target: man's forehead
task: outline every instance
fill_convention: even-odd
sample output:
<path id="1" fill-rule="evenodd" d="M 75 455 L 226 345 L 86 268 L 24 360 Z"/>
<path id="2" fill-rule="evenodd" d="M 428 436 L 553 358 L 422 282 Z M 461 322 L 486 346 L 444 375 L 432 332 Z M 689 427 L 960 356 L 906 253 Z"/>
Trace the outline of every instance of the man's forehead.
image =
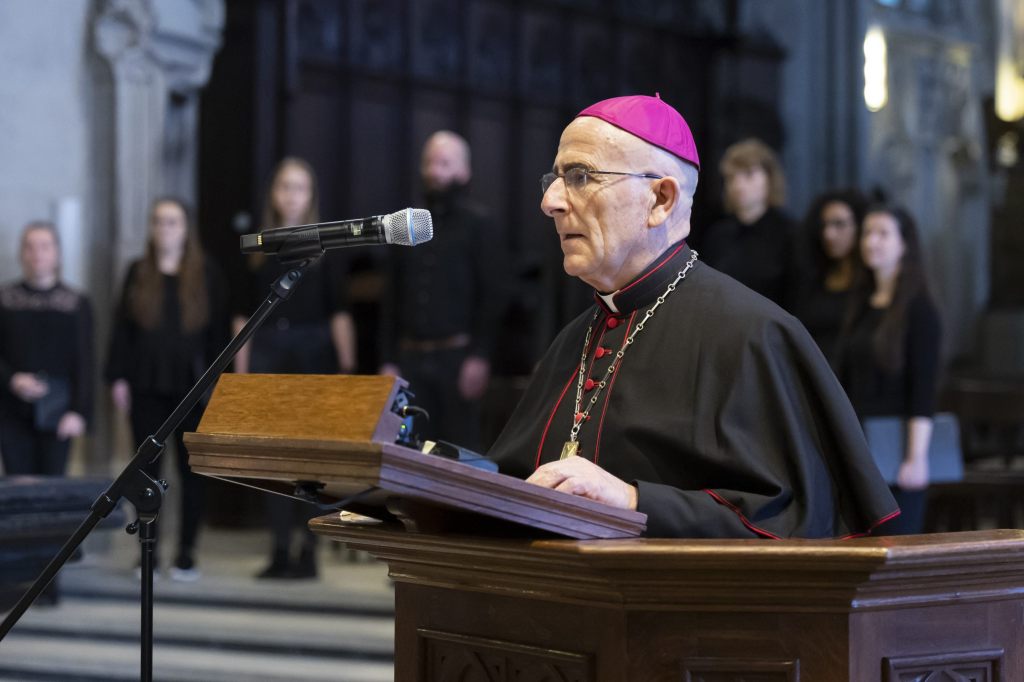
<path id="1" fill-rule="evenodd" d="M 461 148 L 457 141 L 449 137 L 443 136 L 435 136 L 428 140 L 424 148 L 424 155 L 454 156 L 461 153 Z"/>
<path id="2" fill-rule="evenodd" d="M 634 156 L 643 151 L 639 148 L 647 145 L 641 140 L 601 120 L 591 117 L 580 117 L 571 122 L 562 133 L 554 165 L 556 169 L 578 164 L 586 165 L 627 162 Z"/>
<path id="3" fill-rule="evenodd" d="M 429 157 L 460 160 L 464 161 L 468 160 L 468 146 L 463 138 L 445 131 L 433 134 L 426 142 L 423 149 L 423 158 Z"/>

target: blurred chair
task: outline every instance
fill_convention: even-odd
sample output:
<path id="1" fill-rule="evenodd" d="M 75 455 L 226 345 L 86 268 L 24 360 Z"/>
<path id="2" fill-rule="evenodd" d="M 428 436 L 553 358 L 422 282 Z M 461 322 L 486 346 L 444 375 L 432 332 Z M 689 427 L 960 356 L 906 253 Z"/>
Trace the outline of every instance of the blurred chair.
<path id="1" fill-rule="evenodd" d="M 0 611 L 6 611 L 16 603 L 88 515 L 93 501 L 110 485 L 111 481 L 99 478 L 71 478 L 51 476 L 2 476 L 0 480 Z M 97 528 L 101 530 L 111 530 L 123 525 L 125 521 L 125 513 L 119 509 L 101 521 Z M 57 598 L 56 578 L 49 588 L 37 599 L 37 603 L 56 604 Z M 72 562 L 81 556 L 80 549 L 72 557 Z"/>
<path id="2" fill-rule="evenodd" d="M 930 511 L 926 528 L 929 532 L 971 530 L 994 524 L 1001 528 L 1021 527 L 1024 516 L 1024 377 L 959 376 L 950 379 L 940 397 L 941 409 L 955 413 L 959 419 L 965 470 L 964 480 L 956 483 L 936 484 L 930 487 Z"/>

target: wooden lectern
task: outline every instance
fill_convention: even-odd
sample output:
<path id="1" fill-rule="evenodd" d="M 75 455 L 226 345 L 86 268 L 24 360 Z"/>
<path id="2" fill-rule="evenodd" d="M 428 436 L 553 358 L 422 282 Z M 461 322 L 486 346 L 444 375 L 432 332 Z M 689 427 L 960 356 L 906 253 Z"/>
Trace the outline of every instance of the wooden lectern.
<path id="1" fill-rule="evenodd" d="M 195 472 L 289 495 L 299 487 L 327 504 L 350 500 L 346 507 L 387 520 L 398 519 L 410 530 L 440 532 L 478 532 L 490 535 L 557 535 L 581 539 L 635 537 L 644 532 L 646 515 L 615 509 L 589 500 L 541 488 L 513 478 L 394 444 L 402 419 L 391 410 L 404 381 L 384 376 L 300 375 L 227 375 L 219 380 L 196 433 L 184 434 L 191 468 Z"/>
<path id="2" fill-rule="evenodd" d="M 366 490 L 359 508 L 384 520 L 349 520 L 336 512 L 310 522 L 314 531 L 386 560 L 396 584 L 396 680 L 580 681 L 675 680 L 690 682 L 861 681 L 911 682 L 1024 680 L 1024 531 L 1006 530 L 897 538 L 813 541 L 641 539 L 643 515 L 615 510 L 377 440 L 389 433 L 386 414 L 399 384 L 385 377 L 274 377 L 224 376 L 196 433 L 186 435 L 193 470 L 281 492 L 301 481 L 316 482 L 324 499 L 342 499 Z M 274 410 L 276 400 L 290 401 L 285 412 Z M 360 427 L 343 414 L 359 414 Z"/>

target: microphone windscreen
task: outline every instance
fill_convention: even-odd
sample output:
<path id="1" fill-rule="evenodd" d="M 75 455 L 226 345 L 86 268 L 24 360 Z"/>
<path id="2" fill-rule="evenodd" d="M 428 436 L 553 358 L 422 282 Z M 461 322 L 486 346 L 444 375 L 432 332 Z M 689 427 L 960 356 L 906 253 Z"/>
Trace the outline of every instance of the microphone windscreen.
<path id="1" fill-rule="evenodd" d="M 409 208 L 384 216 L 383 220 L 387 243 L 406 246 L 414 246 L 432 239 L 433 234 L 432 217 L 429 210 Z"/>

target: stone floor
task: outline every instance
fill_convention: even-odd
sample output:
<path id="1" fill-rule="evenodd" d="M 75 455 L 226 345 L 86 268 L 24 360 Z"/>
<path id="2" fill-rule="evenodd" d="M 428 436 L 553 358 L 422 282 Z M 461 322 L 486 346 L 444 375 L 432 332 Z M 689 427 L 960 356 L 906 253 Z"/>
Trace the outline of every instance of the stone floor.
<path id="1" fill-rule="evenodd" d="M 268 540 L 265 532 L 205 529 L 197 553 L 203 577 L 192 583 L 175 582 L 163 571 L 156 580 L 154 671 L 159 680 L 295 680 L 344 680 L 374 682 L 392 679 L 394 610 L 394 594 L 384 566 L 364 557 L 353 557 L 334 543 L 320 542 L 320 578 L 293 582 L 257 580 L 252 576 L 265 564 Z M 57 606 L 34 606 L 0 645 L 0 680 L 138 680 L 139 652 L 139 582 L 134 570 L 139 548 L 136 539 L 116 530 L 90 538 L 84 560 L 66 567 L 60 575 L 62 599 Z M 160 553 L 171 557 L 171 547 Z"/>

